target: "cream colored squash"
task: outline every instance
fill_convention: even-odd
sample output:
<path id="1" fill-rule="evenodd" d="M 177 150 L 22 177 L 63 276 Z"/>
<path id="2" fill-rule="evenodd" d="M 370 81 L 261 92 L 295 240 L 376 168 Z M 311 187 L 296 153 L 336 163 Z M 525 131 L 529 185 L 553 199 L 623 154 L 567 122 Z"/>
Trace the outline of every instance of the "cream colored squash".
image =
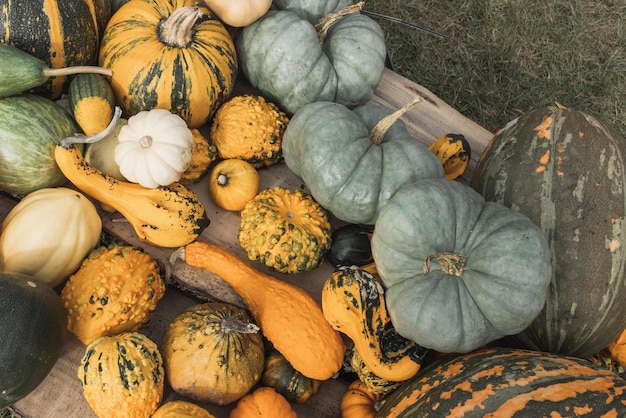
<path id="1" fill-rule="evenodd" d="M 26 195 L 7 215 L 0 230 L 0 270 L 4 272 L 17 272 L 31 275 L 54 286 L 59 285 L 78 269 L 83 259 L 98 243 L 102 229 L 102 222 L 94 204 L 81 193 L 68 188 L 60 187 L 39 189 Z"/>
<path id="2" fill-rule="evenodd" d="M 128 118 L 128 123 L 119 130 L 118 143 L 115 149 L 115 160 L 119 167 L 121 174 L 131 182 L 138 183 L 145 187 L 150 188 L 169 185 L 180 180 L 184 172 L 189 166 L 193 150 L 193 135 L 186 122 L 179 116 L 164 109 L 154 109 L 147 111 L 142 111 Z"/>
<path id="3" fill-rule="evenodd" d="M 221 20 L 227 25 L 235 27 L 243 27 L 252 23 L 265 14 L 269 9 L 272 3 L 272 0 L 203 0 L 203 3 Z"/>

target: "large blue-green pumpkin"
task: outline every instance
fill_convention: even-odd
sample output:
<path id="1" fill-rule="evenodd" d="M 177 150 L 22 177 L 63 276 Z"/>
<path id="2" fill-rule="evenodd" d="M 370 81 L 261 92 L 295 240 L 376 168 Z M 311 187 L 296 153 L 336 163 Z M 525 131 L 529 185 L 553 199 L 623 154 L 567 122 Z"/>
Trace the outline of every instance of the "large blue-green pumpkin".
<path id="1" fill-rule="evenodd" d="M 54 148 L 65 138 L 74 135 L 80 131 L 74 120 L 68 112 L 54 101 L 41 96 L 25 94 L 0 98 L 0 168 L 0 189 L 10 194 L 23 195 L 41 188 L 60 186 L 68 181 L 57 166 L 54 156 Z M 83 145 L 77 144 L 81 149 Z"/>
<path id="2" fill-rule="evenodd" d="M 442 178 L 417 181 L 400 188 L 381 211 L 375 224 L 371 242 L 373 257 L 385 289 L 387 308 L 393 325 L 398 333 L 424 347 L 443 352 L 467 353 L 489 342 L 521 332 L 534 320 L 544 306 L 551 274 L 550 254 L 547 242 L 541 231 L 529 218 L 498 203 L 488 202 L 468 185 L 455 181 Z"/>
<path id="3" fill-rule="evenodd" d="M 379 144 L 374 143 L 371 133 L 380 121 L 391 114 L 391 110 L 379 105 L 368 104 L 351 109 L 343 105 L 332 102 L 315 102 L 304 106 L 293 115 L 283 135 L 282 146 L 285 163 L 294 173 L 302 179 L 316 201 L 339 219 L 350 223 L 373 224 L 381 209 L 401 185 L 419 179 L 443 177 L 443 167 L 439 159 L 421 143 L 412 137 L 402 120 L 396 120 L 386 132 Z"/>
<path id="4" fill-rule="evenodd" d="M 549 106 L 530 111 L 511 122 L 498 132 L 484 151 L 475 170 L 471 185 L 488 200 L 499 202 L 529 217 L 540 227 L 550 244 L 553 269 L 549 295 L 545 308 L 533 324 L 516 338 L 526 347 L 582 357 L 595 355 L 617 337 L 626 325 L 626 207 L 624 154 L 626 150 L 626 139 L 602 119 L 588 113 L 556 106 Z"/>

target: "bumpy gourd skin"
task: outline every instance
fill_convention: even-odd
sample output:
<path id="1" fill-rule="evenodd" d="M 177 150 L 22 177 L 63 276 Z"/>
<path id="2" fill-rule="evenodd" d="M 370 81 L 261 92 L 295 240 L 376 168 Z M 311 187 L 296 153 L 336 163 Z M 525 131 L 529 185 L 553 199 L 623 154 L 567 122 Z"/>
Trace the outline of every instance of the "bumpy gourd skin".
<path id="1" fill-rule="evenodd" d="M 68 328 L 82 343 L 87 344 L 99 337 L 137 330 L 150 319 L 165 292 L 165 285 L 161 277 L 158 263 L 150 255 L 135 247 L 124 245 L 113 245 L 109 247 L 100 247 L 90 253 L 76 273 L 69 278 L 61 293 L 61 299 L 68 312 Z"/>
<path id="2" fill-rule="evenodd" d="M 239 243 L 253 261 L 257 259 L 264 264 L 282 273 L 297 273 L 311 270 L 319 265 L 324 254 L 330 249 L 331 243 L 330 223 L 326 211 L 309 195 L 299 190 L 291 190 L 277 186 L 262 191 L 244 207 L 241 213 L 241 221 L 238 237 Z"/>

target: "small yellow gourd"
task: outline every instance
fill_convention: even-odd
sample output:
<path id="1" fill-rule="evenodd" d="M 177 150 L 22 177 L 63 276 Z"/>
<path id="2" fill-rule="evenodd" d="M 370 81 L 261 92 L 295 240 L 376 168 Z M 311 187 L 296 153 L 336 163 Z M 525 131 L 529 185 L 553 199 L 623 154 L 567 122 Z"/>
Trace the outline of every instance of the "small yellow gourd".
<path id="1" fill-rule="evenodd" d="M 68 328 L 84 345 L 99 337 L 114 335 L 119 333 L 136 331 L 150 319 L 165 292 L 165 285 L 160 275 L 160 269 L 156 260 L 139 248 L 127 245 L 113 244 L 109 246 L 101 246 L 91 252 L 85 259 L 76 273 L 69 278 L 61 292 L 61 299 L 68 313 Z"/>
<path id="2" fill-rule="evenodd" d="M 287 400 L 272 388 L 268 387 L 259 387 L 253 392 L 240 399 L 234 410 L 231 411 L 229 418 L 297 418 L 296 414 Z"/>
<path id="3" fill-rule="evenodd" d="M 165 403 L 158 408 L 151 418 L 215 418 L 210 412 L 196 404 L 181 400 L 176 400 Z"/>
<path id="4" fill-rule="evenodd" d="M 199 181 L 202 176 L 207 173 L 211 165 L 217 158 L 217 150 L 210 142 L 208 138 L 203 135 L 198 129 L 192 129 L 193 146 L 191 158 L 188 168 L 183 173 L 179 181 L 181 184 L 188 185 Z"/>
<path id="5" fill-rule="evenodd" d="M 471 148 L 469 143 L 462 134 L 447 134 L 441 136 L 429 146 L 429 150 L 436 155 L 443 165 L 445 178 L 450 179 L 455 179 L 461 176 L 466 170 L 469 164 L 471 157 Z"/>
<path id="6" fill-rule="evenodd" d="M 238 242 L 251 260 L 257 260 L 281 273 L 298 273 L 314 269 L 322 262 L 324 254 L 331 248 L 331 227 L 327 212 L 309 194 L 297 189 L 287 189 L 278 185 L 262 191 L 247 204 L 241 212 L 241 220 L 238 235 Z"/>
<path id="7" fill-rule="evenodd" d="M 275 278 L 259 271 L 230 251 L 220 246 L 197 240 L 174 252 L 172 262 L 181 257 L 190 266 L 202 268 L 218 276 L 228 283 L 243 299 L 264 335 L 297 371 L 310 378 L 320 380 L 329 379 L 341 369 L 345 352 L 345 345 L 339 332 L 335 331 L 324 317 L 321 307 L 306 291 L 295 285 Z"/>
<path id="8" fill-rule="evenodd" d="M 226 159 L 236 158 L 245 160 L 257 168 L 272 165 L 282 160 L 282 138 L 290 118 L 273 103 L 266 101 L 262 96 L 242 95 L 233 97 L 218 109 L 213 120 L 211 128 L 211 138 L 221 158 Z"/>
<path id="9" fill-rule="evenodd" d="M 269 9 L 272 3 L 272 0 L 203 0 L 203 3 L 221 20 L 226 24 L 233 27 L 243 27 L 252 23 L 265 14 Z"/>
<path id="10" fill-rule="evenodd" d="M 354 347 L 364 363 L 373 374 L 383 379 L 395 382 L 402 382 L 414 376 L 421 367 L 421 360 L 427 353 L 426 349 L 409 340 L 402 337 L 395 332 L 386 308 L 382 287 L 373 275 L 355 266 L 342 266 L 327 279 L 322 290 L 322 307 L 325 317 L 333 328 L 347 335 L 354 343 Z"/>
<path id="11" fill-rule="evenodd" d="M 30 275 L 54 287 L 62 283 L 78 269 L 83 259 L 98 243 L 102 229 L 102 221 L 93 203 L 83 193 L 64 187 L 40 189 L 30 193 L 14 206 L 3 221 L 0 230 L 0 272 L 17 272 Z"/>
<path id="12" fill-rule="evenodd" d="M 241 211 L 246 205 L 251 200 L 258 194 L 260 186 L 260 177 L 256 168 L 246 161 L 239 159 L 226 159 L 218 163 L 213 169 L 209 178 L 208 186 L 210 195 L 213 200 L 220 208 L 231 211 Z"/>
<path id="13" fill-rule="evenodd" d="M 164 386 L 164 372 L 162 358 L 156 343 L 143 334 L 134 332 L 118 334 L 114 336 L 101 337 L 91 342 L 86 348 L 78 369 L 78 377 L 82 385 L 84 397 L 97 417 L 102 418 L 120 417 L 129 418 L 150 418 L 162 401 Z"/>
<path id="14" fill-rule="evenodd" d="M 163 338 L 162 351 L 167 380 L 173 390 L 181 395 L 203 403 L 226 405 L 238 400 L 243 396 L 261 379 L 264 363 L 264 345 L 262 335 L 250 314 L 242 308 L 226 303 L 207 302 L 192 306 L 177 316 L 169 325 Z"/>

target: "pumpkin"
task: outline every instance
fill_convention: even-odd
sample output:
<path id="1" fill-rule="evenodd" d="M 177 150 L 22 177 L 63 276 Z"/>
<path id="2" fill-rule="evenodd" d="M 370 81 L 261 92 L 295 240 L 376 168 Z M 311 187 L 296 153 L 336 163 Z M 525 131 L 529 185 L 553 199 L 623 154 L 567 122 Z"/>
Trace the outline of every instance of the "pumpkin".
<path id="1" fill-rule="evenodd" d="M 0 15 L 0 43 L 10 44 L 34 56 L 53 69 L 77 66 L 94 66 L 97 62 L 100 38 L 111 15 L 110 0 L 90 0 L 64 1 L 32 0 L 16 1 L 4 0 L 0 3 L 3 11 Z M 30 91 L 38 95 L 55 100 L 68 91 L 70 78 L 65 75 L 51 77 L 42 85 Z"/>
<path id="2" fill-rule="evenodd" d="M 322 307 L 325 317 L 333 328 L 347 335 L 354 342 L 354 349 L 372 373 L 384 379 L 398 382 L 409 379 L 418 372 L 427 350 L 397 334 L 387 313 L 383 291 L 375 277 L 355 266 L 342 266 L 328 277 L 322 289 Z"/>
<path id="3" fill-rule="evenodd" d="M 265 14 L 270 8 L 272 4 L 272 0 L 203 0 L 203 3 L 218 17 L 226 24 L 233 27 L 243 27 L 250 24 Z"/>
<path id="4" fill-rule="evenodd" d="M 259 271 L 230 251 L 220 246 L 197 240 L 175 251 L 172 255 L 171 262 L 182 259 L 190 266 L 203 269 L 218 276 L 228 283 L 241 297 L 269 342 L 282 354 L 297 371 L 310 378 L 320 380 L 329 379 L 341 369 L 345 352 L 345 345 L 339 333 L 333 329 L 324 317 L 320 304 L 302 288 Z M 184 285 L 184 278 L 176 278 Z"/>
<path id="5" fill-rule="evenodd" d="M 165 285 L 160 273 L 160 269 L 156 260 L 139 248 L 128 245 L 114 244 L 107 246 L 101 246 L 90 252 L 82 263 L 78 271 L 69 278 L 61 292 L 61 298 L 68 313 L 68 329 L 85 345 L 98 337 L 136 331 L 150 319 L 165 292 Z"/>
<path id="6" fill-rule="evenodd" d="M 354 3 L 352 0 L 330 0 L 322 2 L 314 0 L 274 0 L 273 3 L 274 7 L 281 10 L 288 10 L 300 16 L 313 24 L 328 14 L 342 10 Z"/>
<path id="7" fill-rule="evenodd" d="M 222 105 L 217 111 L 211 125 L 211 138 L 220 156 L 224 159 L 243 159 L 257 168 L 269 166 L 282 161 L 282 137 L 289 121 L 287 116 L 274 103 L 266 101 L 264 97 L 256 95 L 240 95 L 232 98 Z"/>
<path id="8" fill-rule="evenodd" d="M 73 135 L 79 131 L 79 127 L 69 113 L 52 100 L 42 97 L 29 94 L 21 94 L 0 99 L 0 112 L 3 116 L 0 120 L 0 189 L 8 193 L 18 195 L 24 195 L 41 188 L 56 187 L 64 185 L 67 181 L 56 163 L 54 156 L 54 149 L 65 137 Z M 84 146 L 79 143 L 78 147 L 82 150 Z"/>
<path id="9" fill-rule="evenodd" d="M 208 302 L 194 305 L 177 316 L 168 326 L 163 337 L 162 350 L 167 380 L 171 387 L 181 395 L 203 403 L 225 405 L 236 401 L 246 394 L 260 379 L 263 369 L 265 352 L 262 335 L 248 312 L 243 309 L 227 303 Z"/>
<path id="10" fill-rule="evenodd" d="M 285 162 L 294 174 L 302 179 L 317 202 L 341 220 L 351 223 L 373 224 L 380 210 L 402 184 L 415 180 L 444 177 L 443 167 L 438 158 L 423 145 L 412 137 L 403 122 L 397 118 L 418 100 L 395 112 L 379 105 L 364 105 L 352 110 L 340 104 L 329 102 L 316 102 L 303 107 L 292 117 L 283 137 L 283 153 Z"/>
<path id="11" fill-rule="evenodd" d="M 241 211 L 246 205 L 250 201 L 258 194 L 260 186 L 260 176 L 256 168 L 249 163 L 240 159 L 227 159 L 221 161 L 212 169 L 208 183 L 209 194 L 213 200 L 220 208 L 231 211 Z"/>
<path id="12" fill-rule="evenodd" d="M 278 185 L 259 192 L 242 210 L 238 239 L 240 245 L 246 252 L 250 260 L 258 260 L 265 265 L 283 273 L 297 273 L 315 269 L 323 260 L 323 256 L 330 247 L 331 243 L 330 221 L 326 212 L 309 194 L 297 189 L 288 189 Z"/>
<path id="13" fill-rule="evenodd" d="M 281 353 L 272 347 L 266 352 L 264 368 L 261 380 L 264 386 L 270 387 L 283 396 L 290 402 L 305 403 L 310 397 L 318 392 L 322 382 L 319 380 L 308 378 L 293 368 L 293 367 Z"/>
<path id="14" fill-rule="evenodd" d="M 139 240 L 159 247 L 176 247 L 193 241 L 209 223 L 203 204 L 191 190 L 179 183 L 175 183 L 157 188 L 147 188 L 135 183 L 120 181 L 103 173 L 86 163 L 79 149 L 70 143 L 55 147 L 55 159 L 63 174 L 79 189 L 100 202 L 120 212 L 131 225 L 136 233 Z"/>
<path id="15" fill-rule="evenodd" d="M 215 147 L 204 134 L 197 129 L 192 129 L 193 144 L 191 158 L 189 165 L 180 178 L 180 183 L 187 185 L 198 182 L 202 176 L 208 172 L 212 163 L 217 160 L 217 151 Z"/>
<path id="16" fill-rule="evenodd" d="M 344 265 L 352 265 L 361 266 L 373 263 L 370 240 L 374 228 L 370 225 L 347 224 L 334 230 L 331 235 L 331 247 L 326 255 L 330 263 L 337 267 Z"/>
<path id="17" fill-rule="evenodd" d="M 147 111 L 142 111 L 130 117 L 127 124 L 121 127 L 118 137 L 118 143 L 115 149 L 115 160 L 122 175 L 129 181 L 140 184 L 145 187 L 152 188 L 169 185 L 180 180 L 184 172 L 190 164 L 193 148 L 193 138 L 192 133 L 185 122 L 180 116 L 163 109 L 154 109 Z"/>
<path id="18" fill-rule="evenodd" d="M 545 106 L 529 112 L 508 124 L 495 135 L 481 156 L 470 184 L 488 200 L 499 202 L 529 217 L 543 231 L 551 249 L 552 276 L 545 308 L 531 325 L 514 339 L 524 347 L 586 358 L 602 350 L 626 328 L 626 305 L 622 302 L 626 294 L 626 278 L 621 267 L 626 261 L 626 222 L 620 221 L 626 217 L 626 195 L 623 186 L 626 182 L 626 173 L 623 157 L 626 153 L 626 139 L 606 122 L 588 113 L 556 106 Z"/>
<path id="19" fill-rule="evenodd" d="M 551 277 L 550 250 L 546 239 L 541 231 L 529 218 L 498 203 L 486 201 L 481 195 L 465 184 L 444 178 L 423 180 L 408 184 L 398 190 L 381 212 L 375 226 L 371 241 L 373 257 L 385 290 L 386 305 L 394 327 L 399 334 L 416 342 L 423 347 L 446 353 L 469 352 L 491 341 L 521 332 L 536 318 L 544 306 Z"/>
<path id="20" fill-rule="evenodd" d="M 27 275 L 19 273 L 0 273 L 0 309 L 2 341 L 0 348 L 0 411 L 10 406 L 30 393 L 42 382 L 51 370 L 62 353 L 66 339 L 66 312 L 57 294 L 48 284 Z"/>
<path id="21" fill-rule="evenodd" d="M 229 414 L 229 418 L 296 418 L 296 414 L 287 400 L 272 388 L 266 387 L 259 387 L 239 400 L 236 406 Z"/>
<path id="22" fill-rule="evenodd" d="M 14 206 L 3 221 L 0 231 L 0 270 L 6 272 L 18 272 L 30 275 L 43 281 L 54 287 L 62 283 L 78 269 L 83 259 L 98 243 L 102 229 L 102 221 L 93 203 L 83 193 L 64 187 L 40 189 L 30 193 Z M 50 220 L 50 213 L 54 213 L 54 220 Z"/>
<path id="23" fill-rule="evenodd" d="M 167 402 L 160 406 L 150 418 L 216 418 L 205 409 L 198 405 L 193 403 L 181 400 L 176 400 Z"/>
<path id="24" fill-rule="evenodd" d="M 95 73 L 81 73 L 73 77 L 69 85 L 68 97 L 73 116 L 85 135 L 93 135 L 105 130 L 113 118 L 114 113 L 115 101 L 114 94 L 109 82 L 103 75 Z"/>
<path id="25" fill-rule="evenodd" d="M 357 379 L 350 384 L 346 393 L 342 396 L 341 403 L 341 418 L 374 418 L 377 411 L 377 405 L 379 397 L 371 392 L 363 382 Z"/>
<path id="26" fill-rule="evenodd" d="M 158 108 L 169 110 L 182 118 L 191 129 L 198 128 L 206 123 L 213 115 L 218 107 L 230 96 L 238 70 L 235 46 L 226 28 L 207 8 L 198 6 L 194 0 L 143 0 L 129 2 L 120 7 L 109 21 L 102 38 L 99 57 L 99 66 L 113 70 L 111 83 L 118 105 L 122 107 L 127 117 L 143 111 Z"/>
<path id="27" fill-rule="evenodd" d="M 353 107 L 364 103 L 371 98 L 382 77 L 386 56 L 384 33 L 375 21 L 360 13 L 358 6 L 351 6 L 349 12 L 340 12 L 332 17 L 325 16 L 327 25 L 316 26 L 292 11 L 272 9 L 254 22 L 240 30 L 235 41 L 243 74 L 260 93 L 276 104 L 288 114 L 293 114 L 304 105 L 318 101 L 333 101 L 349 107 Z"/>
<path id="28" fill-rule="evenodd" d="M 132 418 L 149 418 L 157 409 L 163 397 L 164 383 L 163 359 L 156 343 L 141 333 L 132 332 L 97 338 L 87 345 L 78 368 L 78 377 L 81 383 L 84 397 L 98 418 L 121 416 Z"/>
<path id="29" fill-rule="evenodd" d="M 471 159 L 471 148 L 469 143 L 462 134 L 445 134 L 440 137 L 429 146 L 429 150 L 433 152 L 440 160 L 444 167 L 444 177 L 450 179 L 455 179 L 463 175 L 467 168 Z"/>
<path id="30" fill-rule="evenodd" d="M 626 381 L 610 371 L 601 368 L 584 359 L 528 350 L 501 348 L 488 348 L 457 356 L 450 356 L 430 364 L 386 398 L 376 416 L 380 418 L 461 416 L 469 418 L 475 417 L 550 416 L 625 416 L 626 406 L 623 401 L 626 388 Z"/>

